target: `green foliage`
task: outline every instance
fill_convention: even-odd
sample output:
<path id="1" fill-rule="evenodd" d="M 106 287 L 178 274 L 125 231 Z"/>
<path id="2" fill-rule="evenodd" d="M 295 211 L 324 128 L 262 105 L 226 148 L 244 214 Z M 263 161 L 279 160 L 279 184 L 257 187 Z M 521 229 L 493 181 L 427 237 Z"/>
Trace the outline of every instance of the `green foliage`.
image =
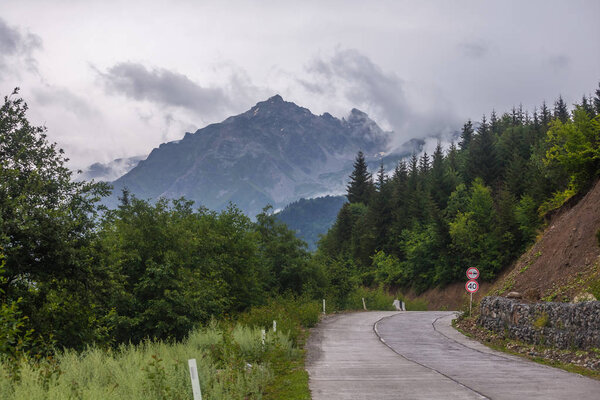
<path id="1" fill-rule="evenodd" d="M 579 190 L 589 184 L 600 172 L 600 117 L 591 118 L 589 114 L 581 107 L 576 107 L 573 113 L 573 120 L 564 121 L 554 120 L 548 132 L 547 142 L 549 147 L 546 153 L 547 165 L 552 168 L 559 168 L 565 170 L 572 178 L 572 183 L 575 190 Z"/>
<path id="2" fill-rule="evenodd" d="M 428 306 L 426 300 L 418 299 L 414 299 L 412 300 L 408 299 L 404 299 L 405 305 L 407 311 L 426 311 L 428 310 Z"/>
<path id="3" fill-rule="evenodd" d="M 521 198 L 515 210 L 515 217 L 519 225 L 519 229 L 522 235 L 523 241 L 529 242 L 534 239 L 540 223 L 538 214 L 536 204 L 531 196 L 526 195 Z"/>
<path id="4" fill-rule="evenodd" d="M 372 180 L 372 176 L 368 171 L 364 155 L 360 150 L 354 164 L 354 169 L 350 177 L 350 182 L 347 189 L 347 198 L 350 203 L 362 203 L 366 205 L 370 202 L 374 192 L 374 188 Z"/>
<path id="5" fill-rule="evenodd" d="M 549 318 L 548 314 L 544 312 L 536 318 L 534 322 L 533 321 L 533 326 L 538 329 L 540 329 L 549 326 Z"/>
<path id="6" fill-rule="evenodd" d="M 562 191 L 558 191 L 553 194 L 552 197 L 547 200 L 540 205 L 538 209 L 539 216 L 544 216 L 549 212 L 558 209 L 577 193 L 576 189 L 571 185 L 568 188 Z"/>
<path id="7" fill-rule="evenodd" d="M 600 277 L 596 279 L 592 280 L 589 285 L 588 291 L 597 299 L 600 299 Z"/>
<path id="8" fill-rule="evenodd" d="M 70 398 L 91 399 L 188 399 L 192 397 L 187 360 L 194 357 L 197 361 L 198 373 L 204 398 L 211 399 L 226 399 L 239 398 L 260 399 L 265 388 L 273 379 L 273 370 L 270 364 L 276 359 L 284 363 L 289 363 L 301 356 L 283 333 L 268 333 L 266 344 L 262 347 L 260 331 L 239 325 L 234 326 L 214 324 L 210 327 L 194 331 L 180 343 L 168 343 L 157 341 L 148 341 L 135 345 L 124 345 L 115 350 L 108 351 L 92 347 L 81 353 L 69 350 L 57 353 L 55 359 L 36 361 L 24 359 L 20 360 L 20 380 L 12 379 L 6 363 L 0 363 L 0 397 L 7 400 L 47 398 L 66 399 Z"/>
<path id="9" fill-rule="evenodd" d="M 239 322 L 247 326 L 261 328 L 267 330 L 272 328 L 274 319 L 277 323 L 277 332 L 286 333 L 295 344 L 298 340 L 301 328 L 309 328 L 314 326 L 318 322 L 321 311 L 321 306 L 319 301 L 289 297 L 279 297 L 281 298 L 270 299 L 265 305 L 252 307 L 252 308 L 238 317 Z"/>
<path id="10" fill-rule="evenodd" d="M 304 285 L 314 286 L 318 278 L 309 267 L 309 253 L 305 250 L 306 244 L 296 237 L 293 231 L 289 230 L 286 225 L 278 221 L 276 217 L 270 213 L 271 206 L 264 209 L 257 217 L 256 230 L 258 234 L 259 254 L 263 264 L 263 271 L 268 272 L 261 277 L 262 284 L 269 290 L 275 293 L 283 293 L 289 291 L 298 295 L 302 292 Z"/>
<path id="11" fill-rule="evenodd" d="M 392 175 L 388 176 L 380 168 L 374 194 L 366 201 L 342 206 L 335 223 L 319 244 L 318 256 L 327 270 L 331 267 L 331 275 L 336 277 L 341 265 L 348 266 L 343 273 L 353 275 L 340 282 L 347 294 L 353 278 L 360 285 L 375 287 L 380 284 L 395 288 L 414 288 L 417 293 L 432 287 L 464 279 L 464 269 L 469 266 L 478 266 L 484 280 L 493 279 L 503 267 L 510 265 L 535 238 L 543 216 L 548 212 L 562 206 L 569 198 L 587 189 L 600 176 L 600 118 L 587 97 L 570 113 L 565 101 L 559 98 L 552 113 L 545 104 L 531 116 L 520 107 L 502 115 L 492 112 L 489 119 L 484 115 L 476 130 L 470 120 L 464 124 L 458 149 L 453 143 L 446 153 L 438 145 L 431 159 L 426 153 L 400 162 Z M 348 189 L 354 200 L 356 175 L 367 181 L 366 169 L 360 153 Z"/>
<path id="12" fill-rule="evenodd" d="M 347 304 L 347 309 L 358 310 L 363 309 L 362 299 L 364 298 L 367 310 L 394 310 L 393 304 L 394 296 L 387 293 L 382 286 L 374 289 L 359 287 L 349 294 Z"/>
<path id="13" fill-rule="evenodd" d="M 373 267 L 376 271 L 376 280 L 390 286 L 399 284 L 405 281 L 405 273 L 402 265 L 397 257 L 393 255 L 387 255 L 382 251 L 378 251 L 373 257 Z"/>
<path id="14" fill-rule="evenodd" d="M 291 230 L 295 231 L 297 237 L 305 241 L 310 251 L 316 250 L 317 244 L 319 237 L 327 232 L 335 222 L 337 214 L 346 200 L 345 196 L 327 196 L 311 199 L 301 199 L 288 205 L 280 212 L 276 214 L 277 219 L 286 224 Z"/>
<path id="15" fill-rule="evenodd" d="M 74 181 L 62 151 L 46 141 L 46 128 L 32 126 L 26 118 L 28 107 L 15 90 L 11 96 L 4 98 L 4 103 L 0 108 L 0 247 L 4 249 L 5 260 L 4 281 L 1 285 L 8 303 L 20 300 L 19 309 L 28 317 L 26 330 L 33 328 L 39 334 L 46 336 L 54 335 L 60 344 L 81 347 L 86 342 L 103 340 L 95 335 L 98 327 L 97 322 L 108 312 L 97 305 L 101 302 L 97 295 L 98 286 L 103 278 L 103 271 L 97 270 L 90 264 L 90 245 L 95 233 L 96 204 L 100 197 L 108 193 L 106 185 Z M 73 321 L 70 328 L 78 334 L 69 334 L 56 325 L 48 325 L 46 315 L 43 310 L 49 308 L 55 293 L 71 293 L 78 301 L 78 307 L 62 308 L 60 312 L 65 320 Z"/>

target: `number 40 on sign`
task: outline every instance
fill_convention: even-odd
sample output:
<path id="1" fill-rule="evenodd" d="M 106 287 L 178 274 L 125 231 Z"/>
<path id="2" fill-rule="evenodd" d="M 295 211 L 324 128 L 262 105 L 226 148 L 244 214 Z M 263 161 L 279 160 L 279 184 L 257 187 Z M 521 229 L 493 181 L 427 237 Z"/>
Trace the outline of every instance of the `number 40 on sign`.
<path id="1" fill-rule="evenodd" d="M 474 293 L 478 291 L 479 287 L 479 285 L 477 281 L 475 280 L 469 280 L 465 285 L 467 292 L 472 293 Z"/>

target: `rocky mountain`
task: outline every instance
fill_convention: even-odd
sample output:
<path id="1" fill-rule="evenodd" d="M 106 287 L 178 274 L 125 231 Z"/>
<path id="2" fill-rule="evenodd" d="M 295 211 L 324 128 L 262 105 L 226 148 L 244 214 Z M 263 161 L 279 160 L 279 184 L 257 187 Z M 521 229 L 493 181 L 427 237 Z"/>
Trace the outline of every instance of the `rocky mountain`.
<path id="1" fill-rule="evenodd" d="M 108 206 L 115 206 L 121 190 L 126 187 L 138 197 L 148 199 L 185 197 L 211 209 L 218 210 L 225 208 L 231 201 L 252 218 L 268 203 L 277 209 L 301 198 L 310 198 L 326 194 L 339 194 L 345 192 L 345 185 L 357 152 L 362 150 L 375 167 L 385 155 L 385 163 L 391 164 L 414 151 L 419 151 L 423 141 L 410 141 L 398 154 L 386 154 L 391 134 L 384 131 L 362 111 L 353 109 L 347 118 L 339 119 L 327 113 L 318 116 L 303 108 L 276 95 L 241 114 L 185 135 L 181 140 L 162 144 L 153 150 L 145 160 L 139 162 L 132 170 L 113 182 L 114 193 L 106 202 Z"/>

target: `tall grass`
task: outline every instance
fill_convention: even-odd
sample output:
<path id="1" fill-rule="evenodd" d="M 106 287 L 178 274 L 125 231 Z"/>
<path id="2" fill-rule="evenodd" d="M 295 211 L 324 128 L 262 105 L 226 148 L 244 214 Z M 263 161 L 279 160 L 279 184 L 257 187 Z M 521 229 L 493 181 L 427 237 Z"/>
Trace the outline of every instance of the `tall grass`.
<path id="1" fill-rule="evenodd" d="M 285 332 L 268 332 L 263 346 L 260 328 L 239 324 L 221 324 L 213 323 L 208 327 L 191 332 L 187 339 L 179 343 L 168 343 L 157 341 L 147 341 L 138 345 L 125 345 L 113 350 L 90 348 L 80 353 L 69 350 L 57 353 L 54 357 L 40 360 L 30 359 L 21 359 L 18 364 L 18 376 L 13 375 L 11 366 L 6 363 L 0 363 L 0 398 L 8 400 L 62 399 L 191 399 L 192 395 L 187 360 L 194 357 L 197 361 L 199 378 L 204 399 L 262 399 L 265 388 L 273 379 L 271 361 L 274 356 L 292 358 L 298 352 Z"/>
<path id="2" fill-rule="evenodd" d="M 394 299 L 395 299 L 393 295 L 389 294 L 381 287 L 373 289 L 361 287 L 359 287 L 351 292 L 348 298 L 346 308 L 351 309 L 363 309 L 362 299 L 365 298 L 365 304 L 368 310 L 394 310 L 393 303 Z"/>

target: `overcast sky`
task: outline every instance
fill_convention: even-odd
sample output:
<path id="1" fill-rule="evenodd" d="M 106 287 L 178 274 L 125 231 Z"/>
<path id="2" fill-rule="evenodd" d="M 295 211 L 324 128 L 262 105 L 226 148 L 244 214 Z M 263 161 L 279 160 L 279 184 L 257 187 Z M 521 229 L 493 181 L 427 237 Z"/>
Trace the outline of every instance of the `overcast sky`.
<path id="1" fill-rule="evenodd" d="M 551 104 L 560 93 L 571 104 L 597 88 L 600 77 L 600 1 L 479 1 L 306 1 L 151 1 L 1 0 L 0 5 L 0 92 L 5 95 L 18 85 L 30 108 L 29 117 L 34 123 L 47 125 L 49 138 L 64 148 L 76 169 L 98 161 L 144 154 L 163 142 L 181 138 L 183 134 L 241 112 L 276 93 L 318 114 L 328 111 L 338 117 L 345 117 L 353 106 L 365 111 L 383 127 L 395 131 L 396 142 L 458 129 L 467 118 L 478 120 L 484 112 L 505 111 L 520 103 L 531 110 L 545 100 Z"/>

